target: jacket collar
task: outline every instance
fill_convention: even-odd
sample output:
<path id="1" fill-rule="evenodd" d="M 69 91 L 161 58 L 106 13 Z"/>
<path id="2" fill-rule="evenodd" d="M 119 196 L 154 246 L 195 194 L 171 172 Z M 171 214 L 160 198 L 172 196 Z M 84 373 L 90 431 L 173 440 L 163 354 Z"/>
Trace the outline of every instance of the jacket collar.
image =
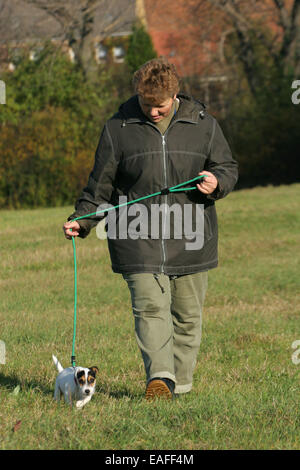
<path id="1" fill-rule="evenodd" d="M 199 113 L 205 109 L 205 105 L 197 101 L 191 97 L 181 94 L 177 95 L 180 102 L 179 109 L 174 117 L 172 122 L 179 121 L 183 121 L 197 124 L 199 121 Z M 126 124 L 141 122 L 153 124 L 143 113 L 139 105 L 138 100 L 138 96 L 134 95 L 126 102 L 120 106 L 119 110 Z"/>

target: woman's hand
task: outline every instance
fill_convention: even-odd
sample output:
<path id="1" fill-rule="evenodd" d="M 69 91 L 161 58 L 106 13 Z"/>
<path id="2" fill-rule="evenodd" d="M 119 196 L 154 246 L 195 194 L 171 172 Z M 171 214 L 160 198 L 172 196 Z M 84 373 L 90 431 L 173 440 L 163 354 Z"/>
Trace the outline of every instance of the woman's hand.
<path id="1" fill-rule="evenodd" d="M 70 240 L 72 237 L 73 236 L 75 237 L 79 235 L 80 226 L 78 222 L 76 221 L 70 221 L 63 224 L 63 230 L 66 238 Z"/>
<path id="2" fill-rule="evenodd" d="M 201 178 L 200 182 L 197 186 L 198 190 L 205 194 L 211 194 L 216 188 L 218 184 L 218 181 L 216 177 L 210 172 L 206 171 L 203 171 L 197 174 L 200 175 L 198 176 L 205 175 L 207 176 L 205 178 Z"/>

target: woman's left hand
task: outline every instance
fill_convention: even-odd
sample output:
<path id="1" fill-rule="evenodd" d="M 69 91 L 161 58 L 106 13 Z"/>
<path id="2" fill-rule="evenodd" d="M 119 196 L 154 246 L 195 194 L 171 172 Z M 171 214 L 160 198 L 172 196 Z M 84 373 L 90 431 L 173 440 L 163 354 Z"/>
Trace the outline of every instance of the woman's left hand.
<path id="1" fill-rule="evenodd" d="M 216 177 L 210 172 L 206 171 L 203 171 L 197 174 L 200 176 L 202 175 L 206 175 L 206 177 L 201 179 L 199 184 L 197 184 L 197 187 L 199 191 L 205 194 L 211 194 L 216 188 L 218 184 L 218 181 Z"/>

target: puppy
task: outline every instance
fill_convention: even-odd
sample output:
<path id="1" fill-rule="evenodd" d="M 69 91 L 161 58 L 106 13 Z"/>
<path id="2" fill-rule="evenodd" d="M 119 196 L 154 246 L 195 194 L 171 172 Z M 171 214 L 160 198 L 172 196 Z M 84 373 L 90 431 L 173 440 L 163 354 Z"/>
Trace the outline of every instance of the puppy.
<path id="1" fill-rule="evenodd" d="M 54 397 L 55 401 L 60 401 L 61 395 L 63 395 L 66 403 L 71 405 L 75 400 L 77 408 L 82 408 L 85 404 L 91 400 L 91 398 L 95 391 L 96 379 L 96 375 L 99 369 L 95 366 L 89 368 L 75 367 L 70 367 L 64 369 L 56 357 L 52 354 L 53 361 L 59 373 L 56 379 Z"/>

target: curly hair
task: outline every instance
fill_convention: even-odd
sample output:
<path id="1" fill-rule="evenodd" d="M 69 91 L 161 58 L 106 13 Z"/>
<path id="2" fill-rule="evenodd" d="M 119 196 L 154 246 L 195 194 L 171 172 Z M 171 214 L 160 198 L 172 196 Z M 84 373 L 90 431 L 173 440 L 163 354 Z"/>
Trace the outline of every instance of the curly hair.
<path id="1" fill-rule="evenodd" d="M 179 78 L 175 66 L 167 61 L 167 59 L 162 57 L 150 60 L 143 65 L 134 73 L 133 82 L 134 89 L 137 94 L 148 100 L 155 101 L 163 101 L 173 96 L 179 92 Z"/>

